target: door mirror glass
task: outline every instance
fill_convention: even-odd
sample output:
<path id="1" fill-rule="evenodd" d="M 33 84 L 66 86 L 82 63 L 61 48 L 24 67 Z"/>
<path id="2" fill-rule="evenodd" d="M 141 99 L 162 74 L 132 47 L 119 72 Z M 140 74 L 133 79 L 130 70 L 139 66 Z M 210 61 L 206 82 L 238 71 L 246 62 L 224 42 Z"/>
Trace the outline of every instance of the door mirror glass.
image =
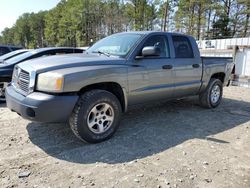
<path id="1" fill-rule="evenodd" d="M 147 46 L 143 48 L 142 51 L 142 56 L 146 57 L 149 56 L 160 56 L 161 52 L 161 49 L 157 46 Z"/>

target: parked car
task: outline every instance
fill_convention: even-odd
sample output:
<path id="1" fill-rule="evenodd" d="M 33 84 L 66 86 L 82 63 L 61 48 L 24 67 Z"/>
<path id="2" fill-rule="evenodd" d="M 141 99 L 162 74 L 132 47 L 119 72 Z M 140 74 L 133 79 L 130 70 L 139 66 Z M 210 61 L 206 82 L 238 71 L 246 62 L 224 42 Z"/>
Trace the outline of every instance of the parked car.
<path id="1" fill-rule="evenodd" d="M 31 51 L 28 49 L 19 49 L 21 50 L 16 50 L 8 53 L 1 56 L 0 57 L 0 63 L 2 63 L 7 60 L 11 58 L 26 52 Z"/>
<path id="2" fill-rule="evenodd" d="M 84 50 L 76 48 L 66 47 L 55 47 L 51 48 L 42 48 L 30 51 L 24 53 L 11 58 L 5 61 L 3 62 L 5 63 L 0 64 L 0 101 L 5 101 L 5 89 L 8 83 L 11 82 L 13 70 L 15 65 L 24 61 L 41 57 L 44 57 L 54 55 L 64 54 L 79 53 L 83 53 Z"/>
<path id="3" fill-rule="evenodd" d="M 1 56 L 12 51 L 18 50 L 23 48 L 22 47 L 12 46 L 4 45 L 0 45 L 0 56 Z"/>
<path id="4" fill-rule="evenodd" d="M 88 49 L 82 56 L 68 57 L 70 56 L 56 56 L 33 60 L 22 63 L 15 67 L 12 84 L 7 87 L 6 97 L 8 108 L 25 118 L 33 121 L 46 122 L 69 122 L 71 128 L 75 135 L 82 140 L 91 143 L 95 143 L 103 141 L 109 138 L 114 134 L 118 127 L 122 112 L 126 112 L 129 106 L 141 103 L 146 103 L 150 101 L 159 101 L 186 97 L 188 96 L 199 95 L 201 105 L 208 108 L 215 108 L 220 104 L 222 97 L 223 87 L 228 84 L 234 64 L 232 58 L 200 57 L 199 49 L 193 37 L 181 34 L 161 32 L 131 32 L 115 34 L 101 40 Z"/>

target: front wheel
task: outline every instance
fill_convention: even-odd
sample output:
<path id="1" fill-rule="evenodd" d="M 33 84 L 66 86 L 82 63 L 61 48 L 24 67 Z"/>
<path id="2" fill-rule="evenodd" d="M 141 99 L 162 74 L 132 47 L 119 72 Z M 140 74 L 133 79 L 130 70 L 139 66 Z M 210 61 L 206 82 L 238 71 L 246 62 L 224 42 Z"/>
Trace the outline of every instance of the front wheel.
<path id="1" fill-rule="evenodd" d="M 205 91 L 201 94 L 200 94 L 199 98 L 201 106 L 208 108 L 214 108 L 218 106 L 221 103 L 223 91 L 223 85 L 221 81 L 221 80 L 213 78 L 212 78 L 209 83 Z"/>
<path id="2" fill-rule="evenodd" d="M 93 90 L 87 92 L 80 96 L 80 97 L 71 115 L 69 123 L 72 130 L 77 137 L 82 140 L 86 142 L 93 143 L 98 143 L 110 138 L 115 132 L 118 128 L 121 114 L 121 106 L 119 101 L 116 96 L 109 92 L 104 90 Z"/>

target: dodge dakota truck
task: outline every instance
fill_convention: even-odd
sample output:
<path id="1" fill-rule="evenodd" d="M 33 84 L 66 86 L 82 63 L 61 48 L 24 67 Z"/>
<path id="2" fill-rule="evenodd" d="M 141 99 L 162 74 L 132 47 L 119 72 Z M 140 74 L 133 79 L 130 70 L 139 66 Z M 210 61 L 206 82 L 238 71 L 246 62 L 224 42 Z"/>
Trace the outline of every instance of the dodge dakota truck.
<path id="1" fill-rule="evenodd" d="M 97 42 L 83 54 L 79 55 L 60 55 L 30 60 L 22 63 L 15 66 L 12 81 L 7 87 L 6 93 L 7 107 L 23 117 L 32 121 L 45 122 L 68 122 L 75 135 L 82 140 L 91 143 L 95 143 L 103 141 L 111 137 L 118 128 L 122 113 L 127 111 L 128 107 L 135 104 L 172 99 L 181 98 L 198 94 L 201 106 L 208 108 L 214 108 L 218 106 L 222 100 L 223 86 L 228 85 L 234 64 L 232 58 L 201 57 L 195 40 L 193 37 L 181 34 L 162 32 L 126 32 L 112 35 L 105 38 Z"/>

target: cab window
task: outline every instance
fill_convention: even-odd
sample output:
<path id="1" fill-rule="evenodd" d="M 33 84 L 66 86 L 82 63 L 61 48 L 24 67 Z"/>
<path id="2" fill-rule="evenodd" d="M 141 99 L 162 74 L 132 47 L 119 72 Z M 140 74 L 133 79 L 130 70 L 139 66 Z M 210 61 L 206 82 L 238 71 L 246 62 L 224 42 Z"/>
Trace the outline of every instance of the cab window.
<path id="1" fill-rule="evenodd" d="M 169 54 L 169 50 L 168 43 L 165 36 L 157 35 L 158 36 L 154 35 L 156 36 L 152 36 L 147 39 L 142 48 L 143 49 L 144 47 L 151 46 L 159 47 L 161 51 L 160 56 L 160 57 L 164 57 L 166 58 L 170 57 Z"/>

